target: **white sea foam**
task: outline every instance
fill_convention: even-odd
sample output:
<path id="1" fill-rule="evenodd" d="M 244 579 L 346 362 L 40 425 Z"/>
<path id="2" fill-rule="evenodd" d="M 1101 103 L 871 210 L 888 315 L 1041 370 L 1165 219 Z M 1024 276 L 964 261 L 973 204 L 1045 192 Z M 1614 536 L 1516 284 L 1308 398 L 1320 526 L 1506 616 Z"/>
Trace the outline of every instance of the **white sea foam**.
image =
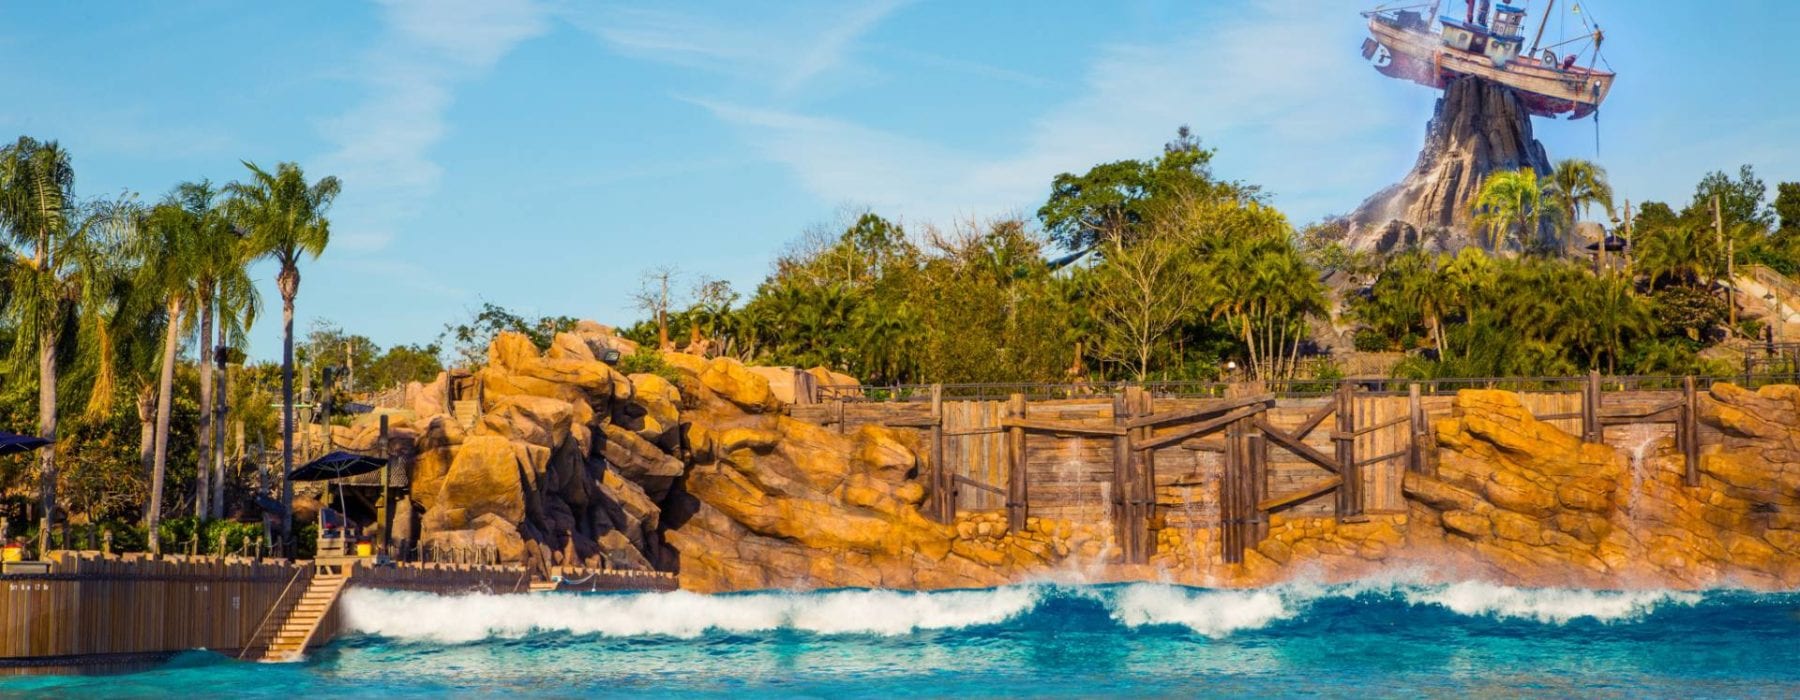
<path id="1" fill-rule="evenodd" d="M 1606 622 L 1638 619 L 1664 604 L 1693 605 L 1701 602 L 1702 596 L 1696 593 L 1655 590 L 1621 591 L 1547 588 L 1543 589 L 1517 588 L 1482 582 L 1470 581 L 1437 586 L 1402 587 L 1399 592 L 1407 602 L 1419 605 L 1436 605 L 1466 616 L 1489 616 L 1502 619 L 1526 619 L 1548 624 L 1563 624 L 1580 618 Z"/>
<path id="2" fill-rule="evenodd" d="M 1241 630 L 1262 628 L 1275 621 L 1292 616 L 1305 603 L 1284 598 L 1283 592 L 1271 589 L 1253 590 L 1200 590 L 1160 584 L 1132 584 L 1118 590 L 1110 606 L 1113 619 L 1129 627 L 1152 625 L 1180 625 L 1206 636 L 1220 638 Z"/>
<path id="3" fill-rule="evenodd" d="M 947 629 L 1000 623 L 1034 608 L 1042 591 L 1033 587 L 1005 587 L 994 589 L 929 593 L 869 590 L 715 596 L 684 592 L 596 596 L 539 594 L 443 596 L 415 593 L 354 590 L 345 594 L 344 607 L 348 629 L 391 638 L 456 643 L 492 638 L 517 638 L 540 631 L 618 637 L 655 635 L 690 638 L 712 631 L 738 633 L 790 629 L 826 634 L 902 635 L 920 630 Z"/>

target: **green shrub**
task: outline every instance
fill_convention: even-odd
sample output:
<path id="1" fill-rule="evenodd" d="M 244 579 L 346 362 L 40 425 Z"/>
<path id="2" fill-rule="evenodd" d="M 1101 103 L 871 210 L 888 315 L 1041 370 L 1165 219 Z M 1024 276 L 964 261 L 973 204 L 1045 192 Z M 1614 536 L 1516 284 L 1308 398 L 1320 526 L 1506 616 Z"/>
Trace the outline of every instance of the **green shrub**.
<path id="1" fill-rule="evenodd" d="M 1356 330 L 1353 336 L 1353 347 L 1360 352 L 1383 352 L 1391 349 L 1392 343 L 1390 339 L 1372 328 L 1364 327 Z"/>
<path id="2" fill-rule="evenodd" d="M 653 374 L 667 380 L 673 385 L 679 386 L 681 376 L 678 370 L 664 361 L 660 352 L 651 349 L 646 346 L 631 355 L 622 356 L 615 369 L 624 374 Z"/>

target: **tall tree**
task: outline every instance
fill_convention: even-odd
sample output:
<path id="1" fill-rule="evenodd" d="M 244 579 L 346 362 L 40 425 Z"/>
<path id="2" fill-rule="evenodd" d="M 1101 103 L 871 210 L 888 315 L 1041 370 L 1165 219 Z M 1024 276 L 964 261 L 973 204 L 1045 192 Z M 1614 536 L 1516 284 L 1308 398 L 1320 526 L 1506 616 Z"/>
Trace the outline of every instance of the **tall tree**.
<path id="1" fill-rule="evenodd" d="M 0 241 L 18 247 L 13 250 L 0 250 L 0 262 L 10 291 L 3 310 L 21 336 L 13 348 L 16 356 L 34 353 L 37 367 L 39 433 L 55 441 L 58 427 L 58 389 L 59 351 L 68 329 L 105 304 L 92 303 L 116 291 L 105 269 L 114 261 L 107 256 L 109 240 L 115 240 L 129 224 L 129 200 L 82 205 L 74 196 L 74 172 L 69 153 L 55 142 L 42 142 L 23 136 L 0 150 Z M 39 495 L 43 516 L 54 521 L 58 515 L 56 446 L 52 445 L 39 453 Z"/>
<path id="2" fill-rule="evenodd" d="M 160 552 L 160 524 L 169 449 L 170 424 L 174 402 L 173 387 L 176 360 L 193 303 L 201 293 L 199 286 L 204 250 L 203 230 L 210 207 L 192 207 L 196 203 L 185 196 L 194 194 L 179 189 L 150 211 L 135 240 L 134 257 L 139 266 L 140 288 L 163 300 L 167 324 L 162 348 L 156 405 L 156 419 L 150 500 L 145 522 L 150 552 Z"/>
<path id="3" fill-rule="evenodd" d="M 250 249 L 254 256 L 268 256 L 279 265 L 276 281 L 283 305 L 283 346 L 282 379 L 283 408 L 282 429 L 284 538 L 292 545 L 292 487 L 287 478 L 293 468 L 293 401 L 294 303 L 300 284 L 299 264 L 302 257 L 318 258 L 329 243 L 330 230 L 326 212 L 342 187 L 340 181 L 331 175 L 309 184 L 300 166 L 294 163 L 281 163 L 271 172 L 245 161 L 251 177 L 246 181 L 232 183 L 226 190 L 232 196 L 226 208 L 232 220 L 249 233 Z"/>
<path id="4" fill-rule="evenodd" d="M 1566 159 L 1556 163 L 1552 175 L 1551 194 L 1561 213 L 1563 234 L 1561 240 L 1564 252 L 1569 253 L 1578 242 L 1575 238 L 1575 229 L 1578 221 L 1596 205 L 1602 207 L 1610 217 L 1614 210 L 1613 192 L 1605 169 L 1593 162 L 1579 159 Z"/>
<path id="5" fill-rule="evenodd" d="M 1087 251 L 1115 238 L 1128 244 L 1158 214 L 1189 199 L 1214 200 L 1256 196 L 1255 188 L 1214 180 L 1211 170 L 1212 150 L 1202 147 L 1198 138 L 1184 125 L 1158 158 L 1147 160 L 1124 160 L 1095 166 L 1083 174 L 1064 173 L 1054 177 L 1050 198 L 1036 213 L 1051 241 L 1071 251 Z"/>

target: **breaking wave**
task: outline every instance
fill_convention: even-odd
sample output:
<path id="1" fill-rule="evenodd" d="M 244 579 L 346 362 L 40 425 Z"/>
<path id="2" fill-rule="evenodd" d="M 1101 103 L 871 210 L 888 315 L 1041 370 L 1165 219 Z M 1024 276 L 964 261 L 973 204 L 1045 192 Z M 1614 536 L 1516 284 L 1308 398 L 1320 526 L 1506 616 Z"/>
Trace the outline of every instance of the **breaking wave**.
<path id="1" fill-rule="evenodd" d="M 1259 589 L 1223 590 L 1148 583 L 1101 585 L 1030 584 L 986 589 L 928 592 L 855 589 L 710 595 L 685 592 L 614 594 L 532 594 L 443 596 L 421 593 L 354 590 L 344 596 L 345 626 L 349 631 L 386 638 L 421 642 L 456 643 L 557 632 L 582 636 L 695 638 L 711 634 L 754 634 L 786 630 L 821 635 L 901 636 L 923 632 L 991 627 L 1027 629 L 1066 620 L 1133 630 L 1177 627 L 1214 640 L 1322 615 L 1358 615 L 1386 607 L 1393 614 L 1433 610 L 1451 612 L 1453 619 L 1480 618 L 1500 622 L 1563 625 L 1583 620 L 1609 624 L 1636 622 L 1664 608 L 1699 606 L 1710 594 L 1655 590 L 1634 591 L 1512 587 L 1482 582 L 1427 584 L 1388 581 L 1333 585 L 1294 583 Z"/>
<path id="2" fill-rule="evenodd" d="M 824 634 L 904 635 L 918 631 L 998 624 L 1036 606 L 1041 590 L 1034 587 L 1005 587 L 992 589 L 942 592 L 907 592 L 883 590 L 845 590 L 804 593 L 777 592 L 710 596 L 688 592 L 592 595 L 530 594 L 446 596 L 418 593 L 353 590 L 345 595 L 346 626 L 355 631 L 393 638 L 463 643 L 491 637 L 514 638 L 534 633 L 558 631 L 581 635 L 698 637 L 709 632 L 746 633 L 788 629 Z"/>

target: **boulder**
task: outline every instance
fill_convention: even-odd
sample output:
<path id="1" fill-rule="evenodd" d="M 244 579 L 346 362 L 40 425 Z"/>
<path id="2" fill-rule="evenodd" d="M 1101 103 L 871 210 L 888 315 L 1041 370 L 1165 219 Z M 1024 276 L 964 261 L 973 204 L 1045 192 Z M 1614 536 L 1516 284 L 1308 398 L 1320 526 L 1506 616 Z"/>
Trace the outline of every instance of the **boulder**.
<path id="1" fill-rule="evenodd" d="M 526 543 L 513 523 L 496 514 L 489 513 L 474 519 L 470 524 L 471 535 L 470 544 L 476 548 L 494 551 L 501 562 L 519 562 L 524 560 Z"/>
<path id="2" fill-rule="evenodd" d="M 461 509 L 467 520 L 472 521 L 482 515 L 492 513 L 514 523 L 522 521 L 526 513 L 524 491 L 519 454 L 510 440 L 496 435 L 475 435 L 467 438 L 459 449 L 448 473 L 442 484 L 434 511 L 444 508 Z"/>
<path id="3" fill-rule="evenodd" d="M 493 435 L 550 449 L 568 441 L 575 410 L 571 403 L 556 399 L 524 395 L 512 395 L 500 399 L 493 409 L 484 414 L 475 430 L 476 435 Z"/>
<path id="4" fill-rule="evenodd" d="M 754 413 L 774 410 L 778 407 L 767 379 L 746 369 L 741 363 L 733 359 L 721 357 L 713 359 L 698 376 L 702 384 L 721 398 L 731 402 L 746 411 Z"/>
<path id="5" fill-rule="evenodd" d="M 603 427 L 601 451 L 607 461 L 622 477 L 643 487 L 653 500 L 660 501 L 667 492 L 673 481 L 684 473 L 685 467 L 682 461 L 668 454 L 636 433 L 616 425 L 608 424 Z"/>
<path id="6" fill-rule="evenodd" d="M 681 417 L 679 408 L 682 398 L 679 389 L 665 379 L 656 374 L 631 374 L 628 379 L 633 388 L 632 398 L 615 412 L 615 420 L 636 432 L 647 441 L 661 445 L 669 445 L 666 441 L 680 425 Z"/>

